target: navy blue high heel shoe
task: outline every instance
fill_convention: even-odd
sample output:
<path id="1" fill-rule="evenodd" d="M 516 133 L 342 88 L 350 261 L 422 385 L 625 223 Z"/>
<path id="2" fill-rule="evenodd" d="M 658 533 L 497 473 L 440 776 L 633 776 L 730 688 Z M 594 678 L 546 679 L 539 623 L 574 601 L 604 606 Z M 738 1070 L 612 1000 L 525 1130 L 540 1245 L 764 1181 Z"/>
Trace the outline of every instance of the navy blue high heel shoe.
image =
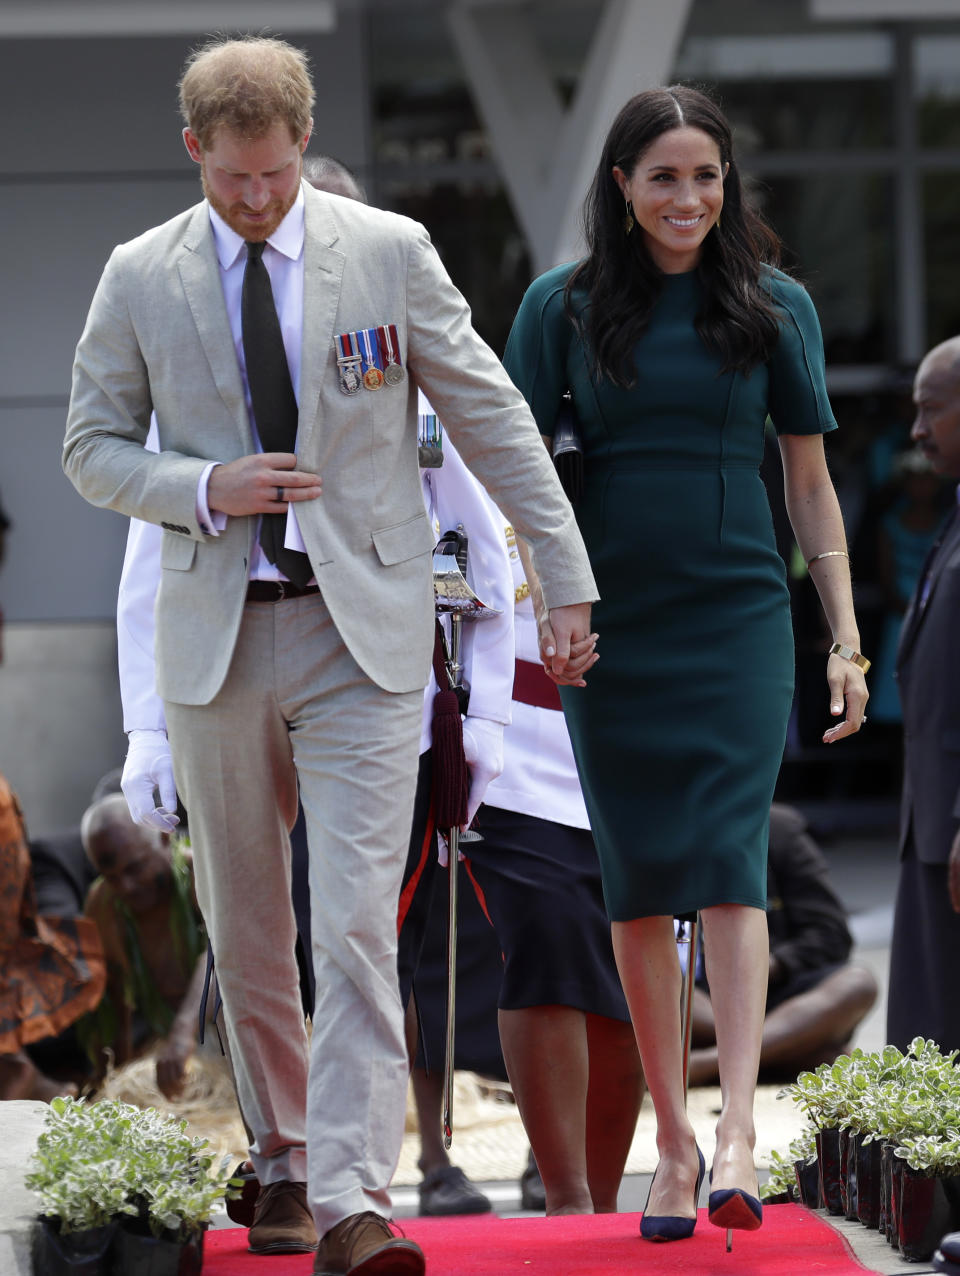
<path id="1" fill-rule="evenodd" d="M 680 1216 L 649 1216 L 645 1209 L 641 1220 L 640 1233 L 644 1239 L 656 1241 L 672 1241 L 689 1238 L 693 1235 L 697 1220 L 697 1209 L 700 1191 L 705 1174 L 705 1161 L 702 1153 L 697 1146 L 698 1171 L 694 1193 L 694 1214 L 693 1218 Z M 647 1200 L 649 1201 L 656 1175 L 655 1173 L 651 1182 Z"/>
<path id="2" fill-rule="evenodd" d="M 708 1200 L 708 1218 L 710 1223 L 726 1230 L 726 1252 L 732 1252 L 732 1230 L 744 1230 L 751 1231 L 759 1229 L 762 1224 L 762 1205 L 759 1199 L 739 1188 L 711 1191 Z"/>

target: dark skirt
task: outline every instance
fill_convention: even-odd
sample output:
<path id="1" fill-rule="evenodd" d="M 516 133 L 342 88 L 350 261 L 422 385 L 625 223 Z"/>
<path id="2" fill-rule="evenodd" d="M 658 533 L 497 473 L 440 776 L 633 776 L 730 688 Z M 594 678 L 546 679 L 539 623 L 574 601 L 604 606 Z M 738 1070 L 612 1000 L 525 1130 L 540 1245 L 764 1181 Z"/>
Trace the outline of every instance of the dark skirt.
<path id="1" fill-rule="evenodd" d="M 468 870 L 496 933 L 503 954 L 504 968 L 498 1007 L 505 1010 L 559 1004 L 626 1022 L 630 1019 L 614 961 L 608 918 L 604 908 L 598 858 L 590 832 L 498 808 L 483 806 L 476 822 L 484 841 L 469 844 Z"/>
<path id="2" fill-rule="evenodd" d="M 755 468 L 646 468 L 593 464 L 578 514 L 600 595 L 591 622 L 600 636 L 601 657 L 582 688 L 562 688 L 561 697 L 603 873 L 606 906 L 612 920 L 686 913 L 726 902 L 766 908 L 768 816 L 782 755 L 793 690 L 793 642 L 784 567 L 776 549 L 768 500 Z"/>

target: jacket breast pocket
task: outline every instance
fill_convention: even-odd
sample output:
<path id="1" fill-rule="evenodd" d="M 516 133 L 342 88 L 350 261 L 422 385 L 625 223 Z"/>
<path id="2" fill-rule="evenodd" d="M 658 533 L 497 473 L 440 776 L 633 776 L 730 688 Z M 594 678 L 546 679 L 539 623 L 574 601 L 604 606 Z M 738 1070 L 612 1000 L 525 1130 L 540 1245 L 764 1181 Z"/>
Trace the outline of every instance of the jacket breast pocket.
<path id="1" fill-rule="evenodd" d="M 420 514 L 401 523 L 373 531 L 371 535 L 378 557 L 383 565 L 390 566 L 431 552 L 434 546 L 434 538 L 425 513 Z"/>
<path id="2" fill-rule="evenodd" d="M 164 531 L 161 546 L 161 569 L 185 571 L 191 568 L 195 559 L 198 542 L 194 539 Z"/>

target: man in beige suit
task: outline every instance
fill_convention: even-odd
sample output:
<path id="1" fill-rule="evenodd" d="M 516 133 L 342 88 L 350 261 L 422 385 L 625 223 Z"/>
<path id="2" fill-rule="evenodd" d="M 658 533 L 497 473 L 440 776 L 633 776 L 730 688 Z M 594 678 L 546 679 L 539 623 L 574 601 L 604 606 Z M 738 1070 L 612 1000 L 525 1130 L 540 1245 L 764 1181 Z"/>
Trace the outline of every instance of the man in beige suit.
<path id="1" fill-rule="evenodd" d="M 249 1245 L 260 1254 L 313 1248 L 319 1235 L 315 1274 L 422 1273 L 422 1251 L 390 1231 L 388 1187 L 402 1139 L 407 1072 L 396 972 L 396 903 L 412 812 L 422 700 L 432 649 L 431 531 L 424 516 L 417 459 L 417 384 L 423 387 L 466 460 L 530 545 L 551 614 L 554 675 L 576 683 L 595 658 L 589 619 L 595 588 L 576 525 L 525 404 L 469 323 L 469 314 L 420 225 L 303 185 L 300 159 L 310 135 L 313 92 L 303 54 L 278 40 L 215 41 L 191 56 L 180 85 L 186 148 L 201 168 L 205 201 L 114 251 L 100 281 L 76 355 L 63 467 L 87 500 L 163 526 L 162 579 L 156 606 L 157 689 L 163 698 L 179 790 L 190 814 L 199 896 L 216 958 L 241 1105 L 253 1136 L 251 1152 L 263 1189 Z M 309 1069 L 295 961 L 287 831 L 296 814 L 298 787 L 308 826 L 317 1000 Z M 295 440 L 282 447 L 283 398 L 293 392 Z M 143 450 L 151 411 L 156 413 L 161 453 Z M 264 267 L 269 277 L 270 321 L 262 307 Z M 280 382 L 274 344 L 282 340 Z"/>

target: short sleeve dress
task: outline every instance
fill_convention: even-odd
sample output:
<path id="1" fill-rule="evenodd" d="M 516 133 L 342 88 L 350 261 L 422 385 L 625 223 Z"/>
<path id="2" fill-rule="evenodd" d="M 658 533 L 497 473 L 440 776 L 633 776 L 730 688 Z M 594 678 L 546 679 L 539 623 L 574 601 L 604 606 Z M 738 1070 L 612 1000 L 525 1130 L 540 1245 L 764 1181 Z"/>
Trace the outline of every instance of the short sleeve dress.
<path id="1" fill-rule="evenodd" d="M 505 351 L 504 364 L 533 410 L 542 434 L 551 435 L 561 396 L 571 389 L 584 439 L 585 490 L 576 512 L 601 594 L 592 614 L 600 657 L 583 688 L 563 688 L 562 698 L 602 869 L 606 906 L 612 920 L 684 913 L 727 902 L 765 909 L 769 808 L 781 760 L 793 691 L 793 639 L 784 566 L 776 548 L 771 513 L 759 470 L 768 415 L 779 434 L 821 434 L 836 427 L 826 393 L 822 339 L 813 305 L 802 287 L 776 270 L 766 276 L 781 322 L 773 357 L 748 375 L 721 371 L 721 360 L 707 349 L 693 327 L 702 289 L 697 272 L 668 275 L 635 355 L 637 382 L 630 390 L 591 379 L 586 353 L 564 308 L 564 288 L 573 267 L 567 264 L 534 280 L 521 305 Z"/>

